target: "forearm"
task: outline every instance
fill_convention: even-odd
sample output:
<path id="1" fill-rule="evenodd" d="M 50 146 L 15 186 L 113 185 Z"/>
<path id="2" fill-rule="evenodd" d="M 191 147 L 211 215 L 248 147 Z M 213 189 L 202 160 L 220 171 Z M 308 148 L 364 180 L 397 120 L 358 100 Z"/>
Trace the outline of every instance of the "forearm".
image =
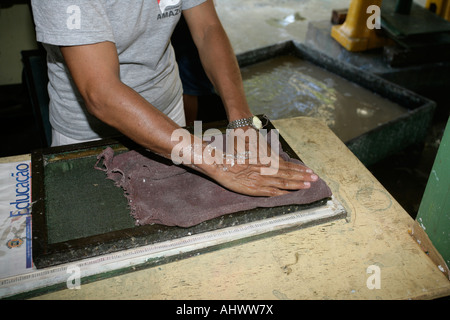
<path id="1" fill-rule="evenodd" d="M 61 50 L 75 83 L 84 101 L 88 111 L 102 121 L 115 128 L 142 146 L 164 156 L 169 156 L 175 142 L 171 141 L 172 132 L 179 127 L 177 124 L 153 106 L 134 90 L 123 83 L 120 79 L 119 63 L 115 45 L 110 42 L 104 42 L 91 45 L 66 47 L 61 47 Z"/>
<path id="2" fill-rule="evenodd" d="M 88 109 L 91 113 L 102 121 L 115 128 L 140 145 L 168 159 L 175 161 L 174 152 L 176 152 L 176 158 L 181 163 L 207 175 L 212 176 L 217 169 L 215 164 L 207 164 L 202 160 L 204 150 L 208 146 L 200 137 L 196 137 L 178 125 L 168 117 L 153 106 L 132 89 L 128 87 L 119 81 L 110 80 L 107 86 L 94 86 L 83 93 L 84 99 Z"/>
<path id="3" fill-rule="evenodd" d="M 221 24 L 217 16 L 212 3 L 209 1 L 184 13 L 200 56 L 204 69 L 210 80 L 221 97 L 225 106 L 229 121 L 251 116 L 251 112 L 247 103 L 244 90 L 240 71 L 235 54 L 228 37 Z M 202 18 L 198 18 L 195 14 L 193 10 L 199 10 Z"/>
<path id="4" fill-rule="evenodd" d="M 118 130 L 140 145 L 166 157 L 170 156 L 173 145 L 171 141 L 171 135 L 174 130 L 180 127 L 164 114 L 157 109 L 136 92 L 118 80 L 110 80 L 104 84 L 92 84 L 82 92 L 83 97 L 88 110 L 92 114 L 102 121 Z"/>
<path id="5" fill-rule="evenodd" d="M 212 26 L 206 33 L 199 50 L 201 59 L 205 69 L 213 84 L 224 102 L 228 117 L 230 121 L 251 116 L 251 113 L 246 100 L 240 71 L 235 54 L 223 29 L 221 26 Z"/>
<path id="6" fill-rule="evenodd" d="M 61 47 L 61 51 L 77 87 L 89 111 L 102 121 L 110 125 L 144 147 L 167 158 L 173 159 L 174 154 L 184 163 L 207 175 L 222 185 L 237 192 L 254 195 L 274 195 L 283 194 L 289 190 L 309 187 L 302 181 L 313 181 L 303 166 L 294 166 L 280 161 L 278 176 L 263 176 L 259 174 L 260 165 L 221 164 L 223 157 L 216 162 L 209 164 L 203 161 L 202 157 L 206 147 L 200 137 L 195 137 L 185 131 L 131 88 L 120 81 L 120 68 L 116 48 L 112 42 L 102 42 L 90 45 Z M 250 112 L 246 103 L 239 72 L 231 46 L 222 38 L 221 31 L 214 28 L 203 33 L 200 50 L 211 77 L 226 102 L 230 120 L 249 116 Z M 179 149 L 180 141 L 179 131 L 181 134 L 181 145 L 186 148 Z M 214 49 L 207 53 L 207 47 L 211 45 Z M 213 66 L 217 66 L 217 70 L 213 71 Z M 220 43 L 215 47 L 216 42 Z"/>
<path id="7" fill-rule="evenodd" d="M 85 100 L 89 110 L 101 120 L 115 127 L 136 142 L 154 152 L 174 161 L 176 155 L 177 161 L 212 178 L 223 186 L 239 193 L 258 196 L 273 196 L 285 194 L 290 190 L 309 188 L 309 183 L 303 181 L 313 181 L 318 178 L 312 178 L 303 166 L 294 167 L 292 163 L 276 162 L 276 170 L 279 176 L 261 176 L 260 171 L 265 165 L 251 165 L 247 163 L 239 164 L 238 158 L 229 163 L 225 160 L 223 152 L 210 146 L 199 137 L 195 137 L 180 127 L 139 96 L 135 91 L 119 83 L 113 84 L 103 88 L 96 88 L 95 93 L 85 94 Z M 204 156 L 210 154 L 218 161 L 210 162 L 205 161 Z"/>

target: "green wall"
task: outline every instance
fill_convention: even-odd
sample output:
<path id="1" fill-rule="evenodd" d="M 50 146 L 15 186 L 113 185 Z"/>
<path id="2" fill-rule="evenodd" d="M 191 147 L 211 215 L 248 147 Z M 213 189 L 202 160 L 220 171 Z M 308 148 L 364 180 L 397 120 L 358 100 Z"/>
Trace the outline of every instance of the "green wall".
<path id="1" fill-rule="evenodd" d="M 450 121 L 449 119 L 444 133 L 424 194 L 416 219 L 421 226 L 425 231 L 435 247 L 443 257 L 447 265 L 450 266 Z"/>

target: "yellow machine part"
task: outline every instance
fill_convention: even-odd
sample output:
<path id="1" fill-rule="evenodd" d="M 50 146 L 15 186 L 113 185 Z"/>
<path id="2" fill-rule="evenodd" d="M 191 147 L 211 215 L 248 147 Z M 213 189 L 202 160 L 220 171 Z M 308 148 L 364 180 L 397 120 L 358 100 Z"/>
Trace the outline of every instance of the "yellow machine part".
<path id="1" fill-rule="evenodd" d="M 375 13 L 367 12 L 369 7 L 373 5 L 381 8 L 382 0 L 352 0 L 350 4 L 347 16 L 345 22 L 341 25 L 332 26 L 331 36 L 345 48 L 349 51 L 364 51 L 384 46 L 389 42 L 388 38 L 379 35 L 376 28 L 369 28 L 368 23 L 372 20 Z"/>
<path id="2" fill-rule="evenodd" d="M 427 0 L 426 7 L 426 8 L 431 10 L 432 9 L 436 14 L 449 21 L 450 21 L 450 0 Z"/>

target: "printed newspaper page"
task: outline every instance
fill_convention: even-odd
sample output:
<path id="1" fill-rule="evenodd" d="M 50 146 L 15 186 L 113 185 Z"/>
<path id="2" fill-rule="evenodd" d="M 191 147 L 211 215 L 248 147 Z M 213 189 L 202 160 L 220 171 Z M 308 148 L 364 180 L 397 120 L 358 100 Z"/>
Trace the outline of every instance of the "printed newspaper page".
<path id="1" fill-rule="evenodd" d="M 0 279 L 2 279 L 19 274 L 24 274 L 32 271 L 31 221 L 31 165 L 30 161 L 19 162 L 0 164 Z"/>

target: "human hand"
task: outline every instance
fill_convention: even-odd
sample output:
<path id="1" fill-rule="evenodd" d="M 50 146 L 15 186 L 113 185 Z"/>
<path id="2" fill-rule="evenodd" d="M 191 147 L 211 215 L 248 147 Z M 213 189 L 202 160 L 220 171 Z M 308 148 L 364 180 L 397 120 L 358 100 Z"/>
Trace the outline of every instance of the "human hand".
<path id="1" fill-rule="evenodd" d="M 210 175 L 213 179 L 226 188 L 233 191 L 244 194 L 254 196 L 276 196 L 285 194 L 291 191 L 310 188 L 310 183 L 315 181 L 319 178 L 310 169 L 305 166 L 280 159 L 277 173 L 273 175 L 262 175 L 260 170 L 267 166 L 255 164 L 236 164 L 232 166 L 227 164 L 221 165 L 216 165 L 216 169 L 214 173 Z"/>
<path id="2" fill-rule="evenodd" d="M 206 169 L 208 175 L 224 187 L 230 190 L 240 193 L 253 196 L 275 196 L 282 195 L 294 190 L 307 189 L 311 186 L 311 182 L 318 180 L 318 176 L 309 168 L 301 164 L 286 161 L 280 157 L 278 148 L 279 144 L 277 132 L 271 132 L 270 137 L 271 143 L 267 144 L 269 136 L 263 136 L 260 131 L 255 130 L 252 128 L 245 128 L 228 131 L 225 140 L 226 145 L 220 146 L 221 142 L 208 145 L 203 149 L 203 155 L 208 154 L 215 158 L 214 165 Z"/>

